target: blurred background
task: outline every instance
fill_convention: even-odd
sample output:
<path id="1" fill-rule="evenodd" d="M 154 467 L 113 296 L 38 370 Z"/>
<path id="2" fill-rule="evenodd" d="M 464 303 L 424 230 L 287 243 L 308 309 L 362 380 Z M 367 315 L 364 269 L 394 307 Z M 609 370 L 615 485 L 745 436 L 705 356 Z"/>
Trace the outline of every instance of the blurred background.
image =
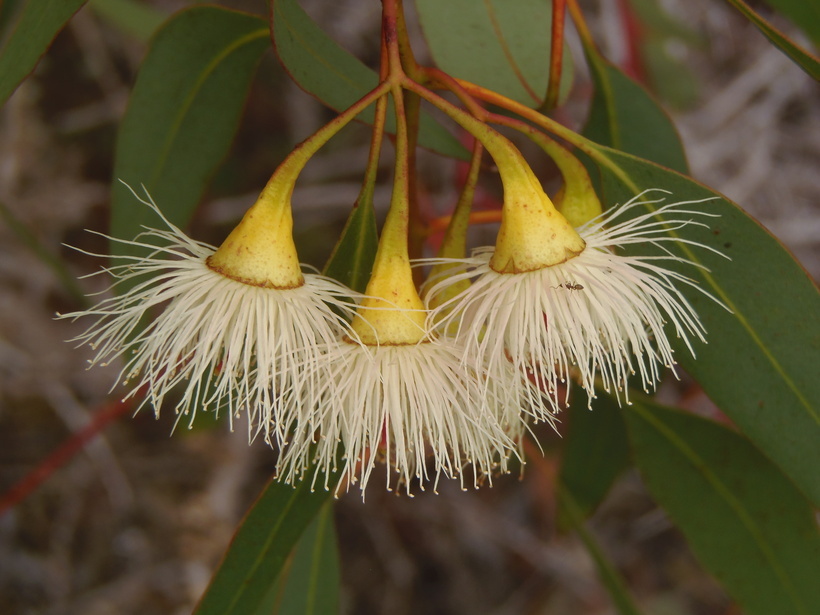
<path id="1" fill-rule="evenodd" d="M 36 69 L 0 113 L 0 495 L 31 473 L 49 454 L 104 413 L 120 415 L 21 502 L 0 517 L 0 612 L 11 614 L 188 614 L 205 588 L 238 523 L 273 471 L 276 454 L 259 441 L 249 447 L 242 426 L 230 434 L 226 423 L 206 417 L 191 431 L 181 428 L 172 436 L 175 417 L 118 407 L 119 392 L 109 392 L 118 368 L 85 370 L 89 350 L 68 343 L 85 325 L 54 319 L 55 313 L 81 309 L 86 293 L 106 288 L 103 277 L 75 280 L 99 269 L 103 262 L 80 251 L 106 253 L 108 241 L 83 229 L 106 233 L 116 131 L 154 24 L 195 2 L 179 0 L 93 0 L 74 17 Z M 582 3 L 604 54 L 655 92 L 672 114 L 686 147 L 693 176 L 741 204 L 791 250 L 816 280 L 820 271 L 820 87 L 721 0 L 626 0 Z M 546 455 L 529 455 L 525 476 L 499 476 L 492 489 L 461 492 L 457 484 L 442 484 L 438 494 L 418 491 L 413 499 L 381 490 L 375 477 L 363 503 L 359 491 L 341 497 L 336 505 L 345 614 L 603 614 L 615 612 L 577 535 L 557 531 L 553 492 L 560 451 L 559 436 L 539 430 Z M 737 612 L 716 582 L 701 570 L 682 537 L 646 493 L 636 472 L 625 473 L 587 525 L 624 577 L 644 612 L 662 615 L 729 615 Z M 284 154 L 333 115 L 292 84 L 269 51 L 259 67 L 233 149 L 214 179 L 188 231 L 194 238 L 218 244 L 250 204 Z M 342 133 L 310 163 L 294 194 L 297 241 L 303 259 L 321 267 L 358 192 L 368 146 L 368 131 L 360 126 Z M 340 43 L 371 66 L 377 60 L 380 6 L 376 0 L 303 0 L 302 5 Z M 455 164 L 424 152 L 420 162 L 423 197 L 433 211 L 443 211 L 456 197 Z M 660 399 L 713 417 L 717 411 L 686 375 L 663 385 Z M 590 92 L 578 44 L 570 42 L 579 75 L 559 118 L 580 130 Z M 799 30 L 758 3 L 754 6 L 797 41 L 810 46 Z M 384 181 L 376 195 L 377 205 L 388 203 L 390 147 L 386 147 Z M 236 1 L 219 4 L 264 15 L 264 0 Z M 2 3 L 0 27 L 7 27 L 20 1 Z M 135 15 L 124 13 L 122 6 L 136 4 L 146 10 Z M 572 420 L 571 410 L 562 417 L 562 428 Z"/>

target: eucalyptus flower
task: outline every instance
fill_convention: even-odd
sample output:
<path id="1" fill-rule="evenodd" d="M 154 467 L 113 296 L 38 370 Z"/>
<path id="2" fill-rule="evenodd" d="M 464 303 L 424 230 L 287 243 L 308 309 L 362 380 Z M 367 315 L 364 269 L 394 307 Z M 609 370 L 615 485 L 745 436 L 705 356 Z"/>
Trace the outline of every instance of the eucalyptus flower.
<path id="1" fill-rule="evenodd" d="M 492 482 L 492 474 L 508 472 L 509 456 L 516 455 L 524 425 L 518 420 L 505 426 L 500 419 L 500 411 L 516 388 L 512 380 L 489 379 L 486 371 L 480 366 L 463 360 L 461 349 L 450 339 L 433 340 L 425 338 L 414 344 L 362 344 L 349 340 L 330 352 L 331 375 L 320 388 L 320 403 L 313 404 L 317 418 L 303 426 L 316 436 L 314 443 L 309 441 L 309 434 L 295 433 L 294 440 L 302 446 L 289 445 L 280 463 L 280 477 L 287 482 L 297 481 L 312 468 L 329 476 L 337 467 L 337 458 L 341 458 L 342 485 L 358 484 L 363 493 L 377 464 L 387 465 L 386 488 L 403 487 L 410 493 L 414 479 L 422 491 L 431 482 L 434 490 L 442 477 L 459 479 L 462 484 L 477 487 L 485 480 Z"/>
<path id="2" fill-rule="evenodd" d="M 311 388 L 326 376 L 326 351 L 336 345 L 347 324 L 339 314 L 351 309 L 349 290 L 333 280 L 313 273 L 302 273 L 292 240 L 290 206 L 267 193 L 252 207 L 219 249 L 188 237 L 164 216 L 150 198 L 140 200 L 162 219 L 165 229 L 147 229 L 133 241 L 114 239 L 121 245 L 141 248 L 145 256 L 112 255 L 119 264 L 103 270 L 116 278 L 110 292 L 91 309 L 65 315 L 61 318 L 91 318 L 94 322 L 73 341 L 89 344 L 95 351 L 91 365 L 125 361 L 119 379 L 130 390 L 125 397 L 146 395 L 142 405 L 151 404 L 158 415 L 166 397 L 174 399 L 174 411 L 192 424 L 198 410 L 228 410 L 230 421 L 247 411 L 251 438 L 261 433 L 268 442 L 287 443 L 289 431 L 307 414 L 303 406 Z"/>
<path id="3" fill-rule="evenodd" d="M 662 369 L 676 365 L 669 330 L 694 355 L 693 340 L 705 342 L 705 328 L 680 288 L 690 286 L 712 297 L 672 264 L 699 265 L 671 250 L 672 244 L 712 249 L 674 233 L 689 225 L 706 226 L 702 219 L 712 215 L 692 206 L 709 200 L 666 204 L 644 214 L 634 215 L 634 208 L 660 204 L 661 200 L 647 201 L 647 190 L 624 205 L 597 216 L 575 231 L 568 227 L 543 193 L 533 189 L 528 200 L 529 212 L 502 227 L 497 246 L 476 249 L 456 274 L 432 283 L 428 296 L 433 298 L 467 279 L 472 284 L 437 309 L 439 325 L 456 331 L 468 357 L 481 357 L 492 371 L 508 361 L 524 372 L 547 394 L 541 412 L 548 415 L 568 400 L 569 388 L 563 400 L 558 397 L 559 385 L 575 380 L 592 393 L 596 384 L 628 400 L 627 381 L 635 373 L 647 393 L 660 381 Z M 526 217 L 533 212 L 542 220 L 527 224 Z M 561 258 L 539 260 L 543 254 L 558 254 Z M 544 232 L 558 219 L 557 231 Z M 620 250 L 629 246 L 629 255 Z"/>

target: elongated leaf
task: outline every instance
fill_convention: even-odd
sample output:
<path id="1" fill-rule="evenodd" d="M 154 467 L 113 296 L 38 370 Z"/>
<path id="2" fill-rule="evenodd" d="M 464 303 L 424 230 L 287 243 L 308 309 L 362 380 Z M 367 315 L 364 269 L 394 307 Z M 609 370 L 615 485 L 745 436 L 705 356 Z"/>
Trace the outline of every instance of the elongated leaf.
<path id="1" fill-rule="evenodd" d="M 272 480 L 248 513 L 196 610 L 195 615 L 245 615 L 255 612 L 266 600 L 293 547 L 331 493 L 324 491 L 311 492 L 310 481 L 299 483 L 296 488 Z"/>
<path id="2" fill-rule="evenodd" d="M 752 10 L 743 0 L 726 0 L 731 4 L 759 29 L 768 39 L 807 73 L 816 80 L 820 80 L 820 60 L 814 55 L 800 47 Z"/>
<path id="3" fill-rule="evenodd" d="M 699 80 L 685 58 L 678 52 L 682 46 L 704 48 L 707 42 L 705 36 L 665 10 L 662 4 L 654 0 L 629 0 L 629 5 L 639 21 L 640 36 L 638 37 L 640 58 L 651 86 L 651 90 L 665 103 L 679 109 L 691 108 L 698 101 Z"/>
<path id="4" fill-rule="evenodd" d="M 677 360 L 696 378 L 713 401 L 816 503 L 820 503 L 820 379 L 816 376 L 820 358 L 820 292 L 802 268 L 770 234 L 734 204 L 709 189 L 677 173 L 629 155 L 595 145 L 590 151 L 601 169 L 605 203 L 621 203 L 648 188 L 663 188 L 671 192 L 673 201 L 715 198 L 697 207 L 720 217 L 708 220 L 709 228 L 689 226 L 676 232 L 683 238 L 709 246 L 731 257 L 730 261 L 706 250 L 690 246 L 670 246 L 678 255 L 700 263 L 709 270 L 699 270 L 683 263 L 669 266 L 697 280 L 702 287 L 729 307 L 731 313 L 695 289 L 683 286 L 682 292 L 697 311 L 708 333 L 709 344 L 695 344 L 696 359 L 677 341 Z M 646 205 L 652 212 L 657 206 Z"/>
<path id="5" fill-rule="evenodd" d="M 585 51 L 591 68 L 595 90 L 584 135 L 596 142 L 639 156 L 683 173 L 688 173 L 688 166 L 680 138 L 668 115 L 643 87 L 636 83 L 607 61 L 594 48 L 586 47 Z"/>
<path id="6" fill-rule="evenodd" d="M 756 223 L 725 199 L 710 204 L 707 209 L 722 216 L 713 226 L 713 232 L 691 226 L 681 234 L 726 252 L 731 262 L 704 251 L 685 250 L 684 256 L 703 262 L 713 273 L 704 277 L 705 287 L 733 308 L 736 318 L 695 291 L 686 291 L 688 298 L 700 311 L 708 330 L 721 337 L 699 351 L 696 363 L 685 350 L 679 349 L 678 359 L 696 376 L 715 402 L 745 430 L 753 440 L 799 482 L 814 501 L 820 501 L 820 478 L 799 460 L 803 452 L 820 462 L 820 448 L 815 445 L 820 427 L 820 383 L 811 383 L 811 359 L 817 360 L 820 347 L 820 324 L 817 317 L 805 319 L 803 309 L 817 309 L 817 290 L 783 248 Z M 587 132 L 598 141 L 626 148 L 632 153 L 670 163 L 683 156 L 680 141 L 665 115 L 635 83 L 611 77 L 618 73 L 603 63 L 593 50 L 588 49 L 598 90 Z M 647 188 L 658 187 L 673 191 L 675 201 L 716 196 L 711 191 L 672 172 L 619 152 L 598 150 L 608 204 L 625 201 Z M 795 297 L 768 293 L 764 301 L 760 301 L 761 287 L 779 285 L 784 274 Z M 770 408 L 784 408 L 774 414 Z M 735 358 L 747 350 L 750 354 Z"/>
<path id="7" fill-rule="evenodd" d="M 20 9 L 23 3 L 23 0 L 5 0 L 0 3 L 0 36 L 5 43 L 7 33 L 13 28 L 14 24 L 13 20 L 17 18 Z"/>
<path id="8" fill-rule="evenodd" d="M 549 72 L 552 13 L 551 2 L 543 0 L 450 0 L 443 2 L 436 0 L 416 0 L 416 5 L 427 43 L 438 67 L 455 77 L 467 80 L 497 92 L 531 107 L 540 107 L 546 94 Z M 564 52 L 560 99 L 568 92 L 572 82 L 571 56 Z"/>
<path id="9" fill-rule="evenodd" d="M 559 513 L 569 526 L 575 529 L 593 560 L 596 566 L 599 577 L 609 593 L 618 612 L 622 615 L 639 615 L 639 611 L 635 605 L 623 579 L 592 535 L 584 526 L 585 513 L 570 491 L 562 486 L 558 491 Z"/>
<path id="10" fill-rule="evenodd" d="M 621 412 L 616 402 L 606 395 L 594 400 L 592 411 L 588 410 L 585 392 L 580 388 L 576 390 L 572 406 L 568 411 L 569 429 L 564 441 L 560 478 L 563 488 L 572 499 L 578 515 L 582 518 L 588 516 L 606 496 L 615 480 L 629 466 L 629 444 Z M 562 526 L 566 527 L 568 520 L 561 518 Z"/>
<path id="11" fill-rule="evenodd" d="M 693 550 L 703 565 L 715 575 L 748 615 L 812 615 L 820 604 L 820 584 L 816 581 L 820 566 L 820 536 L 811 506 L 787 478 L 767 459 L 742 437 L 713 422 L 650 404 L 636 403 L 625 415 L 637 463 L 651 492 L 685 534 Z"/>
<path id="12" fill-rule="evenodd" d="M 290 566 L 280 577 L 272 609 L 267 605 L 258 611 L 258 615 L 268 615 L 273 612 L 279 615 L 337 615 L 339 606 L 339 556 L 333 518 L 333 508 L 331 503 L 326 503 L 321 512 L 303 534 L 295 548 Z"/>
<path id="13" fill-rule="evenodd" d="M 24 5 L 16 25 L 0 53 L 0 107 L 4 104 L 17 87 L 34 69 L 42 56 L 47 50 L 55 36 L 59 33 L 76 11 L 84 4 L 86 0 L 30 0 Z"/>
<path id="14" fill-rule="evenodd" d="M 140 71 L 118 136 L 113 184 L 111 232 L 114 237 L 131 239 L 140 231 L 142 225 L 157 226 L 154 214 L 147 208 L 135 203 L 133 196 L 119 179 L 135 187 L 144 185 L 166 216 L 175 224 L 184 224 L 192 214 L 212 173 L 225 155 L 234 135 L 250 82 L 261 54 L 269 47 L 267 24 L 263 19 L 220 8 L 202 6 L 182 11 L 169 20 L 156 36 Z"/>
<path id="15" fill-rule="evenodd" d="M 820 45 L 820 2 L 817 0 L 766 0 L 766 3 L 773 7 L 779 12 L 789 18 L 793 23 L 799 27 L 812 39 L 815 44 Z"/>
<path id="16" fill-rule="evenodd" d="M 271 0 L 271 34 L 277 55 L 284 68 L 301 88 L 335 110 L 344 110 L 378 85 L 378 75 L 341 47 L 316 25 L 295 0 Z M 423 111 L 420 119 L 419 142 L 422 146 L 448 156 L 466 159 L 470 156 L 459 141 L 428 114 Z M 391 109 L 388 113 L 387 132 L 395 133 L 394 115 Z M 373 108 L 361 113 L 361 119 L 370 124 L 373 120 Z"/>
<path id="17" fill-rule="evenodd" d="M 349 218 L 338 244 L 325 269 L 325 274 L 345 284 L 356 292 L 364 292 L 369 280 L 378 245 L 378 239 L 375 214 L 372 201 L 368 203 L 357 203 Z"/>
<path id="18" fill-rule="evenodd" d="M 361 191 L 348 218 L 342 233 L 326 265 L 324 273 L 344 284 L 356 292 L 364 293 L 370 277 L 378 246 L 378 235 L 374 201 L 374 195 L 377 173 L 375 169 L 369 167 L 366 173 Z M 377 150 L 371 150 L 370 158 L 377 161 L 382 141 L 376 141 Z M 385 113 L 386 107 L 380 107 L 380 113 Z"/>
<path id="19" fill-rule="evenodd" d="M 140 40 L 148 41 L 166 19 L 167 15 L 151 6 L 138 0 L 90 0 L 89 5 L 95 12 L 109 21 L 123 31 L 130 34 Z"/>

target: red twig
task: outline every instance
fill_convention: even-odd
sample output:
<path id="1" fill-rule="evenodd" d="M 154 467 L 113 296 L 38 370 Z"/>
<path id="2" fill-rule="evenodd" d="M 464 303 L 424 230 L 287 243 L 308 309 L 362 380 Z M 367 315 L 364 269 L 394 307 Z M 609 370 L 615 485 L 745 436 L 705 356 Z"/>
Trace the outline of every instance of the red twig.
<path id="1" fill-rule="evenodd" d="M 550 65 L 548 87 L 546 95 L 542 107 L 544 111 L 553 109 L 557 104 L 560 87 L 562 70 L 564 39 L 564 31 L 566 4 L 566 0 L 554 0 L 552 4 L 552 24 Z"/>
<path id="2" fill-rule="evenodd" d="M 125 413 L 134 406 L 134 398 L 128 400 L 112 402 L 104 406 L 95 416 L 92 422 L 69 438 L 37 466 L 0 497 L 0 516 L 23 500 L 58 469 L 64 465 L 93 438 L 97 435 L 111 422 Z"/>
<path id="3" fill-rule="evenodd" d="M 642 54 L 642 47 L 644 34 L 642 26 L 628 0 L 619 0 L 619 12 L 621 16 L 626 42 L 626 57 L 623 64 L 625 72 L 637 81 L 641 83 L 646 83 L 648 75 L 644 60 Z"/>

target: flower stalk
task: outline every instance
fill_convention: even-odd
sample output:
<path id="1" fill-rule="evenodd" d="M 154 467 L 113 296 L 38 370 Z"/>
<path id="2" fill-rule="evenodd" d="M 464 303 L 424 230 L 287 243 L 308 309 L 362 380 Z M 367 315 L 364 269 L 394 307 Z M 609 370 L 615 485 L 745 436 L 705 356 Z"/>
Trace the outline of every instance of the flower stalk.
<path id="1" fill-rule="evenodd" d="M 564 262 L 583 250 L 584 242 L 568 222 L 555 208 L 522 155 L 509 140 L 481 121 L 418 84 L 405 79 L 404 85 L 440 109 L 479 140 L 495 161 L 504 189 L 504 200 L 501 224 L 491 265 L 493 269 L 501 273 L 512 273 L 535 270 Z"/>
<path id="2" fill-rule="evenodd" d="M 563 61 L 564 37 L 564 29 L 566 5 L 566 0 L 552 0 L 552 9 L 550 64 L 547 92 L 540 109 L 543 112 L 553 109 L 557 104 L 559 98 Z"/>
<path id="3" fill-rule="evenodd" d="M 311 157 L 326 143 L 368 106 L 385 95 L 389 88 L 386 84 L 381 84 L 295 148 L 277 169 L 252 207 L 246 213 L 242 220 L 214 254 L 208 258 L 207 264 L 215 272 L 245 284 L 280 290 L 300 287 L 304 282 L 292 234 L 293 225 L 291 199 L 297 178 Z"/>
<path id="4" fill-rule="evenodd" d="M 425 323 L 426 313 L 414 283 L 408 250 L 408 237 L 410 210 L 410 175 L 408 151 L 409 141 L 404 112 L 404 103 L 401 89 L 395 86 L 392 90 L 397 122 L 395 167 L 393 189 L 390 207 L 382 231 L 370 281 L 351 327 L 365 345 L 396 345 L 415 344 L 423 340 L 426 335 Z"/>

